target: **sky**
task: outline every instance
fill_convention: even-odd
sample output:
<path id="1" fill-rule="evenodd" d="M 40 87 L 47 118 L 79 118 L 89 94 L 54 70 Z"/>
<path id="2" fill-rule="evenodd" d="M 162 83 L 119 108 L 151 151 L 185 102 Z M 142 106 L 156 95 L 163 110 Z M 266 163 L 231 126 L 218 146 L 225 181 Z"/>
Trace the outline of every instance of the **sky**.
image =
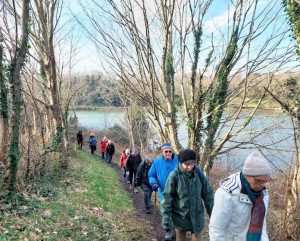
<path id="1" fill-rule="evenodd" d="M 99 60 L 100 57 L 95 49 L 94 45 L 85 34 L 82 34 L 80 38 L 79 47 L 80 49 L 78 57 L 81 61 L 76 65 L 76 71 L 87 73 L 97 71 L 103 67 Z M 226 20 L 228 15 L 227 7 L 227 1 L 221 0 L 217 0 L 212 3 L 211 8 L 210 6 L 211 11 L 209 15 L 209 20 L 205 21 L 205 25 L 207 29 L 212 32 L 217 28 L 226 24 Z M 78 3 L 78 1 L 72 1 L 69 6 L 73 14 L 76 13 L 80 16 L 80 20 L 85 19 L 82 8 Z M 145 2 L 151 5 L 151 1 L 147 1 Z M 89 25 L 88 21 L 86 21 L 86 24 Z M 78 30 L 81 32 L 83 31 Z"/>
<path id="2" fill-rule="evenodd" d="M 74 63 L 73 72 L 78 72 L 88 74 L 97 71 L 102 71 L 104 65 L 106 64 L 98 53 L 94 45 L 86 35 L 84 31 L 76 21 L 68 21 L 68 23 L 65 27 L 75 31 L 76 41 L 78 43 L 77 54 L 74 58 Z M 228 33 L 227 27 L 228 23 L 228 16 L 233 16 L 233 8 L 230 4 L 231 0 L 215 0 L 210 7 L 209 11 L 204 20 L 204 34 L 207 38 L 203 45 L 205 48 L 205 44 L 210 45 L 209 38 L 213 32 L 217 49 L 225 46 L 219 46 L 219 43 L 223 42 L 223 37 L 226 39 L 227 36 L 221 36 Z M 71 19 L 75 16 L 83 23 L 87 29 L 91 30 L 92 26 L 83 13 L 83 10 L 78 1 L 65 2 L 64 9 L 64 13 L 62 18 L 62 22 Z M 256 41 L 252 42 L 258 46 L 265 41 L 269 37 L 276 27 L 276 26 L 270 26 L 269 28 L 258 36 Z M 270 2 L 266 0 L 259 0 L 258 11 L 259 12 L 259 8 L 263 9 Z M 284 24 L 284 19 L 281 17 L 277 19 L 283 19 L 276 23 L 277 27 L 282 25 L 282 28 L 287 28 L 287 24 Z M 66 39 L 64 43 L 67 47 L 63 48 L 67 53 L 70 46 L 70 39 Z M 293 46 L 291 41 L 284 40 L 286 41 L 285 45 L 290 48 Z M 84 7 L 90 6 L 87 2 L 91 0 L 84 1 Z M 146 1 L 149 6 L 149 10 L 151 7 L 151 1 Z M 97 2 L 101 4 L 106 0 L 102 0 Z M 274 13 L 270 12 L 270 18 Z M 159 35 L 161 32 L 153 33 Z M 110 23 L 108 23 L 108 27 L 110 27 Z M 223 34 L 220 34 L 221 30 Z"/>

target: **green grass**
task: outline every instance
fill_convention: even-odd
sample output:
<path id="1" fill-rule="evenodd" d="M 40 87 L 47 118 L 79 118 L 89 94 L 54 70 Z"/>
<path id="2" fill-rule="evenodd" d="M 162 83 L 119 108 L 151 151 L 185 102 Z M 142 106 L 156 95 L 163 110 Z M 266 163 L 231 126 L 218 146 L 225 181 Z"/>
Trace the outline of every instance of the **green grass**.
<path id="1" fill-rule="evenodd" d="M 77 168 L 81 174 L 82 181 L 83 187 L 90 191 L 86 193 L 83 193 L 82 197 L 86 201 L 95 206 L 100 205 L 108 212 L 116 212 L 133 211 L 129 209 L 133 209 L 132 202 L 129 198 L 128 195 L 121 185 L 115 172 L 110 166 L 86 152 L 81 152 L 78 156 L 82 162 L 80 163 L 77 162 Z"/>
<path id="2" fill-rule="evenodd" d="M 100 240 L 134 240 L 133 236 L 143 232 L 143 228 L 131 215 L 134 209 L 132 201 L 120 183 L 115 172 L 110 166 L 84 151 L 80 151 L 70 162 L 71 169 L 66 173 L 61 173 L 58 175 L 32 181 L 28 184 L 29 190 L 24 194 L 24 198 L 20 198 L 12 210 L 8 204 L 4 205 L 0 212 L 0 240 Z M 148 240 L 141 235 L 141 240 Z M 130 236 L 126 231 L 130 229 Z M 136 233 L 132 232 L 133 228 Z"/>

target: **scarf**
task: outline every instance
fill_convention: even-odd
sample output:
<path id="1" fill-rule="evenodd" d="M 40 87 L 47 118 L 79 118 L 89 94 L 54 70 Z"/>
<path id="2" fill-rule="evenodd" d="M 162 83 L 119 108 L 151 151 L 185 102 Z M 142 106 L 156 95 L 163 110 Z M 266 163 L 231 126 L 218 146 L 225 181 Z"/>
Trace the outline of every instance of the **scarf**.
<path id="1" fill-rule="evenodd" d="M 262 190 L 255 192 L 251 189 L 249 184 L 245 176 L 241 173 L 240 177 L 242 185 L 250 199 L 253 204 L 253 206 L 251 212 L 251 217 L 247 235 L 247 241 L 260 241 L 261 239 L 262 232 L 263 226 L 266 210 L 263 200 L 263 194 Z"/>

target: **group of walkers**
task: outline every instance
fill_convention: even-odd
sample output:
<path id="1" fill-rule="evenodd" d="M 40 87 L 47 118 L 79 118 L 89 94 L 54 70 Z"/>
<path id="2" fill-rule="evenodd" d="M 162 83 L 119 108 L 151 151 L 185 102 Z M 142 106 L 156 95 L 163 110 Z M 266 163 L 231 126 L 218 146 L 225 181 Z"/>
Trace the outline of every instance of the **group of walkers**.
<path id="1" fill-rule="evenodd" d="M 100 151 L 102 156 L 102 159 L 107 161 L 110 164 L 112 164 L 113 155 L 115 154 L 115 149 L 114 145 L 112 141 L 108 139 L 104 136 L 102 140 L 100 141 L 99 146 Z M 93 155 L 97 148 L 97 139 L 94 133 L 92 132 L 89 137 L 89 145 L 91 152 L 92 156 Z M 83 143 L 84 137 L 83 139 L 83 134 L 81 130 L 79 130 L 76 136 L 77 138 L 78 149 L 82 150 Z"/>
<path id="2" fill-rule="evenodd" d="M 152 192 L 153 191 L 158 193 L 162 218 L 162 226 L 166 232 L 165 236 L 165 240 L 172 240 L 175 235 L 177 241 L 185 241 L 187 232 L 191 233 L 192 241 L 202 241 L 205 222 L 205 209 L 210 218 L 209 225 L 209 239 L 212 241 L 227 241 L 231 240 L 244 241 L 269 241 L 266 228 L 266 216 L 268 205 L 268 193 L 265 187 L 269 180 L 272 172 L 269 163 L 259 152 L 255 151 L 251 152 L 244 162 L 242 171 L 233 174 L 220 182 L 220 185 L 215 194 L 208 179 L 197 164 L 197 155 L 193 150 L 187 149 L 181 150 L 177 156 L 174 152 L 171 143 L 166 143 L 161 146 L 161 155 L 153 161 L 151 155 L 146 155 L 143 162 L 137 150 L 126 149 L 122 154 L 119 163 L 120 168 L 124 170 L 124 178 L 126 178 L 126 169 L 129 173 L 128 183 L 132 186 L 133 182 L 132 177 L 137 177 L 134 180 L 134 188 L 139 185 L 143 191 L 145 208 L 146 213 L 151 213 L 151 207 L 150 203 Z"/>
<path id="3" fill-rule="evenodd" d="M 187 232 L 191 233 L 192 241 L 202 241 L 205 222 L 205 209 L 210 219 L 209 224 L 209 241 L 269 241 L 266 226 L 266 217 L 269 199 L 267 190 L 265 186 L 269 182 L 272 171 L 268 162 L 258 151 L 251 152 L 244 162 L 242 171 L 233 174 L 221 181 L 220 185 L 215 194 L 208 179 L 197 164 L 198 162 L 196 152 L 190 149 L 182 149 L 177 156 L 170 143 L 164 143 L 161 147 L 161 155 L 153 161 L 152 155 L 146 155 L 143 160 L 137 148 L 127 149 L 122 152 L 119 162 L 119 166 L 123 171 L 124 180 L 130 185 L 130 189 L 137 193 L 140 185 L 144 195 L 145 213 L 151 214 L 151 197 L 154 190 L 158 195 L 162 220 L 162 226 L 165 231 L 165 241 L 172 240 L 175 235 L 177 241 L 185 241 Z M 107 154 L 109 145 L 113 143 L 104 137 L 100 143 L 102 158 L 111 163 L 112 154 Z M 94 135 L 90 135 L 90 145 L 94 143 Z"/>
<path id="4" fill-rule="evenodd" d="M 144 195 L 145 209 L 146 213 L 151 213 L 150 208 L 150 202 L 151 198 L 152 188 L 149 182 L 148 173 L 150 168 L 152 164 L 153 159 L 151 155 L 146 155 L 143 161 L 137 148 L 133 148 L 132 150 L 128 149 L 124 150 L 121 155 L 119 162 L 119 166 L 123 171 L 123 175 L 126 181 L 130 186 L 131 191 L 133 188 L 134 193 L 138 193 L 138 187 L 140 186 L 143 191 Z"/>

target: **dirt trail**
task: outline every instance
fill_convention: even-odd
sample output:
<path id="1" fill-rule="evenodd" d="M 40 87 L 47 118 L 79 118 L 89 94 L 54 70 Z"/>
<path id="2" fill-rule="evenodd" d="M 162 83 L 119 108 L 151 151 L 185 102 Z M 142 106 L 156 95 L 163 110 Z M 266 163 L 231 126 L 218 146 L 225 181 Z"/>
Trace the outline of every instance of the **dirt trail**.
<path id="1" fill-rule="evenodd" d="M 129 190 L 129 184 L 127 184 L 125 179 L 124 179 L 122 170 L 119 168 L 117 164 L 113 163 L 112 166 L 116 171 L 119 177 L 120 182 L 123 184 L 124 188 L 129 194 L 133 201 L 134 206 L 136 210 L 136 216 L 139 221 L 149 227 L 149 232 L 151 235 L 152 240 L 163 241 L 164 241 L 164 238 L 165 232 L 161 227 L 161 217 L 159 212 L 159 208 L 156 208 L 156 211 L 154 215 L 154 208 L 153 206 L 152 209 L 152 213 L 150 214 L 146 214 L 144 210 L 143 192 L 142 192 L 140 188 L 138 193 L 134 193 L 133 190 Z M 154 191 L 153 193 L 152 200 L 153 205 L 154 207 Z M 158 196 L 156 202 L 158 203 Z"/>
<path id="2" fill-rule="evenodd" d="M 161 219 L 159 207 L 156 210 L 155 221 L 154 218 L 154 214 L 153 210 L 154 208 L 152 206 L 152 213 L 147 215 L 144 211 L 143 193 L 139 188 L 139 193 L 134 193 L 132 189 L 131 191 L 129 188 L 129 184 L 127 184 L 125 179 L 124 179 L 122 170 L 119 168 L 117 164 L 113 163 L 112 166 L 116 171 L 119 177 L 120 182 L 123 184 L 124 188 L 129 194 L 133 200 L 134 206 L 136 209 L 136 216 L 139 220 L 150 228 L 149 232 L 151 235 L 151 240 L 164 241 L 165 232 L 162 228 L 161 223 Z M 208 218 L 206 214 L 206 227 L 204 231 L 203 237 L 203 241 L 207 241 L 209 240 L 208 233 L 208 228 L 207 226 L 208 222 Z M 187 235 L 186 241 L 191 241 L 191 236 Z M 154 191 L 152 195 L 152 203 L 154 203 Z M 157 196 L 157 198 L 157 204 L 159 201 Z M 154 225 L 154 221 L 155 223 L 155 228 Z M 172 239 L 175 240 L 175 238 Z"/>
<path id="3" fill-rule="evenodd" d="M 129 190 L 129 184 L 127 184 L 123 176 L 123 171 L 118 167 L 118 162 L 120 155 L 120 150 L 123 150 L 124 148 L 115 143 L 116 152 L 113 159 L 112 168 L 114 168 L 118 176 L 121 183 L 123 184 L 124 188 L 129 194 L 133 201 L 134 206 L 136 210 L 135 216 L 137 220 L 141 223 L 150 228 L 147 232 L 151 236 L 149 241 L 164 241 L 165 231 L 162 229 L 160 211 L 158 205 L 154 216 L 154 207 L 152 207 L 152 214 L 146 214 L 144 210 L 143 192 L 140 188 L 138 193 L 134 193 L 133 190 Z M 203 240 L 208 241 L 209 240 L 208 235 L 208 228 L 207 226 L 208 220 L 206 215 L 206 226 L 204 231 Z M 100 150 L 97 150 L 95 156 L 98 156 L 102 160 L 101 154 L 98 154 Z M 152 204 L 154 204 L 154 191 L 152 197 Z M 191 239 L 189 235 L 185 241 L 190 241 Z M 159 203 L 158 196 L 156 202 Z M 172 239 L 175 240 L 175 238 Z"/>

